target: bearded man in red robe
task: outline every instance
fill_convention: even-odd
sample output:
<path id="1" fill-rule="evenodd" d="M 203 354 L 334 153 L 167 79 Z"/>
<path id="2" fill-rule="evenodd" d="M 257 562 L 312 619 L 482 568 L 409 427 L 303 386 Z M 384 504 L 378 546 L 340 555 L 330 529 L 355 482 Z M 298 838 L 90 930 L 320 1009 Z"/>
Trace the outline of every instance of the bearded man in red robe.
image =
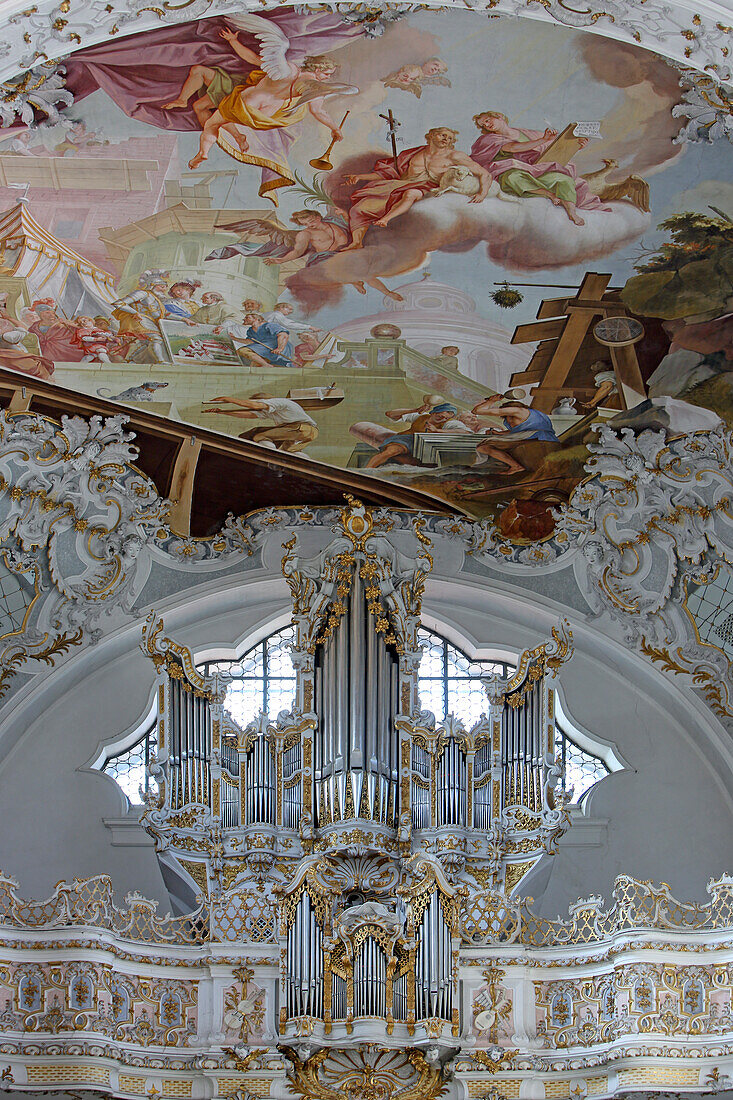
<path id="1" fill-rule="evenodd" d="M 427 145 L 402 151 L 395 160 L 388 158 L 378 160 L 371 173 L 346 176 L 345 182 L 352 185 L 361 182 L 366 184 L 351 195 L 349 222 L 352 240 L 342 251 L 361 248 L 368 228 L 372 225 L 384 227 L 395 218 L 408 211 L 415 203 L 439 188 L 441 178 L 448 168 L 458 165 L 468 168 L 479 180 L 479 190 L 469 201 L 473 203 L 481 202 L 487 196 L 492 179 L 488 171 L 465 154 L 455 150 L 457 131 L 445 126 L 431 128 L 425 135 Z"/>

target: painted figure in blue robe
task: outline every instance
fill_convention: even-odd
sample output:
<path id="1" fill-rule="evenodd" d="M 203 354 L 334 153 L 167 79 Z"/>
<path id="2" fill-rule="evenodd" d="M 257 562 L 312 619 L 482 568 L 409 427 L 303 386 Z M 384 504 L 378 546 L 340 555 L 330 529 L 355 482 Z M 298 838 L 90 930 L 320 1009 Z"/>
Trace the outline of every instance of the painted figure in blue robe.
<path id="1" fill-rule="evenodd" d="M 475 465 L 481 465 L 491 457 L 507 468 L 500 473 L 506 475 L 523 473 L 527 470 L 510 451 L 519 442 L 534 441 L 552 443 L 559 443 L 550 417 L 545 413 L 530 407 L 510 392 L 503 394 L 496 394 L 479 402 L 473 409 L 474 414 L 500 420 L 503 426 L 493 426 L 487 430 L 484 440 L 478 444 Z"/>
<path id="2" fill-rule="evenodd" d="M 261 313 L 250 312 L 245 314 L 243 322 L 228 322 L 217 331 L 227 332 L 231 337 L 239 353 L 245 356 L 261 366 L 293 367 L 294 350 L 289 338 L 289 330 L 275 320 L 266 320 Z"/>

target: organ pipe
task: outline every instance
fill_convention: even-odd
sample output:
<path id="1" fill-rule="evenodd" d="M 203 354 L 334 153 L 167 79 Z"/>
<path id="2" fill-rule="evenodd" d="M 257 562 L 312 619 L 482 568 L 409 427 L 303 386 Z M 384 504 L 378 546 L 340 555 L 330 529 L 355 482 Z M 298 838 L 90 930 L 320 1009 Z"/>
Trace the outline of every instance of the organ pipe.
<path id="1" fill-rule="evenodd" d="M 212 726 L 211 711 L 206 699 L 198 694 L 181 680 L 172 678 L 169 683 L 169 702 L 167 714 L 166 732 L 167 768 L 171 808 L 179 808 L 187 804 L 210 806 L 211 797 L 210 768 L 212 749 Z"/>
<path id="2" fill-rule="evenodd" d="M 457 721 L 432 724 L 421 715 L 403 714 L 399 696 L 415 701 L 414 669 L 375 628 L 373 572 L 365 583 L 355 562 L 348 592 L 338 597 L 344 613 L 330 618 L 324 639 L 301 645 L 297 698 L 308 705 L 283 720 L 265 715 L 243 730 L 221 732 L 222 690 L 217 696 L 216 678 L 196 677 L 189 664 L 167 657 L 160 706 L 162 729 L 159 759 L 165 770 L 165 808 L 173 813 L 191 804 L 211 809 L 224 835 L 254 825 L 272 827 L 251 832 L 275 838 L 279 827 L 292 834 L 302 829 L 303 848 L 291 835 L 288 852 L 311 855 L 314 829 L 356 819 L 367 819 L 374 833 L 406 828 L 399 845 L 410 844 L 409 823 L 432 844 L 435 829 L 482 833 L 517 819 L 516 808 L 538 815 L 544 810 L 545 755 L 553 734 L 551 695 L 542 669 L 532 666 L 537 650 L 522 665 L 522 677 L 493 686 L 484 722 L 467 731 Z M 287 916 L 283 930 L 283 1005 L 287 1018 L 324 1018 L 324 988 L 329 990 L 328 1023 L 378 1018 L 397 1021 L 440 1020 L 453 1027 L 454 947 L 450 885 L 439 868 L 409 903 L 402 931 L 384 932 L 403 919 L 394 894 L 376 887 L 368 899 L 388 910 L 381 926 L 345 921 L 350 897 L 313 892 L 313 883 L 304 876 L 284 900 Z M 406 759 L 409 772 L 400 783 L 401 761 Z M 316 838 L 320 845 L 333 843 L 323 831 Z M 219 794 L 212 809 L 212 782 Z M 179 820 L 197 818 L 179 813 Z"/>
<path id="3" fill-rule="evenodd" d="M 319 721 L 314 744 L 314 770 L 316 782 L 314 813 L 319 824 L 344 819 L 352 806 L 349 816 L 360 816 L 393 825 L 396 805 L 397 749 L 394 727 L 394 715 L 397 711 L 399 673 L 396 656 L 376 632 L 372 616 L 367 607 L 363 581 L 357 572 L 354 577 L 351 594 L 345 599 L 346 611 L 319 649 L 315 675 L 316 709 Z"/>

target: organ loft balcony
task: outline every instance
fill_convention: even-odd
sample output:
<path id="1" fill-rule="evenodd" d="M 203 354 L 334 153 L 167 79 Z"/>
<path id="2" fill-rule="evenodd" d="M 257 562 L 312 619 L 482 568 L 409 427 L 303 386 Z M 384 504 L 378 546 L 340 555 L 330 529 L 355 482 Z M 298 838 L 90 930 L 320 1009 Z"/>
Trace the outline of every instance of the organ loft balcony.
<path id="1" fill-rule="evenodd" d="M 281 1041 L 307 1051 L 345 1038 L 403 1044 L 411 1040 L 449 1049 L 462 1029 L 456 962 L 462 938 L 461 901 L 477 883 L 506 896 L 551 849 L 570 822 L 558 784 L 553 677 L 572 651 L 570 632 L 562 623 L 549 641 L 523 653 L 515 664 L 481 678 L 485 705 L 473 723 L 423 709 L 418 683 L 422 597 L 432 565 L 431 546 L 418 515 L 400 528 L 351 499 L 334 522 L 335 538 L 312 559 L 302 556 L 294 536 L 283 543 L 282 571 L 290 592 L 292 613 L 290 654 L 295 679 L 291 707 L 274 715 L 263 709 L 250 723 L 238 723 L 227 708 L 227 673 L 197 668 L 192 651 L 165 636 L 163 621 L 150 613 L 142 645 L 155 666 L 158 688 L 157 749 L 148 766 L 159 792 L 150 799 L 142 822 L 153 838 L 166 885 L 179 912 L 189 911 L 202 893 L 210 900 L 210 937 L 225 938 L 244 921 L 251 935 L 258 896 L 278 907 L 281 974 L 278 1017 Z"/>

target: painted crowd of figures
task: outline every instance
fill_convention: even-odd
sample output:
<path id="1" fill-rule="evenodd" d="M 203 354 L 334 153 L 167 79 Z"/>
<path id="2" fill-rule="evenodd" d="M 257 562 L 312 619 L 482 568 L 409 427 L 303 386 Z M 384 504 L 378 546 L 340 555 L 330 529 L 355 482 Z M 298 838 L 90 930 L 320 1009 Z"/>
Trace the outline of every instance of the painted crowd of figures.
<path id="1" fill-rule="evenodd" d="M 730 270 L 731 221 L 723 199 L 697 196 L 698 212 L 681 214 L 668 207 L 668 189 L 653 181 L 660 236 L 654 238 L 649 179 L 676 162 L 688 192 L 697 184 L 667 132 L 655 136 L 679 96 L 678 76 L 661 61 L 627 47 L 549 41 L 547 73 L 520 66 L 535 50 L 500 19 L 490 33 L 515 50 L 480 71 L 481 35 L 421 14 L 393 21 L 377 45 L 360 18 L 336 11 L 281 8 L 265 16 L 246 12 L 158 29 L 80 50 L 64 60 L 66 86 L 75 100 L 54 127 L 41 120 L 0 131 L 0 161 L 9 187 L 25 187 L 23 198 L 4 213 L 0 291 L 0 366 L 128 402 L 170 400 L 154 411 L 217 427 L 263 446 L 362 469 L 471 506 L 537 508 L 533 520 L 552 526 L 551 508 L 577 485 L 598 425 L 696 431 L 733 418 Z M 17 241 L 27 222 L 11 213 L 32 206 L 38 240 L 48 240 L 75 274 L 50 286 L 36 279 L 35 251 L 21 271 Z M 566 296 L 544 299 L 534 325 L 538 293 L 512 336 L 493 307 L 517 306 L 523 280 L 536 287 L 560 287 Z M 78 193 L 85 186 L 122 199 L 109 224 L 88 220 Z M 597 321 L 628 319 L 636 335 L 617 345 L 596 337 Z M 443 285 L 430 307 L 419 279 L 430 261 Z M 629 266 L 618 286 L 596 263 L 614 255 Z M 582 322 L 586 326 L 573 344 L 561 334 Z M 160 158 L 149 137 L 166 133 Z M 506 75 L 509 55 L 524 77 Z M 650 149 L 636 147 L 637 121 Z M 460 313 L 468 296 L 476 305 L 469 318 Z M 604 60 L 610 48 L 620 67 Z"/>

